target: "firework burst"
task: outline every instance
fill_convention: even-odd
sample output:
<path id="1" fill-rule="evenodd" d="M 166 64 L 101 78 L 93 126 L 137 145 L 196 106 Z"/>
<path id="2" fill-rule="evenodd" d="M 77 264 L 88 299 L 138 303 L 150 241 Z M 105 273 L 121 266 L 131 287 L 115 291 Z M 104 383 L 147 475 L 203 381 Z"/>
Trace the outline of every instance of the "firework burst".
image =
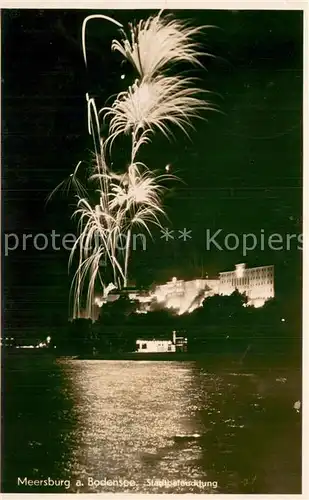
<path id="1" fill-rule="evenodd" d="M 191 27 L 185 23 L 160 14 L 141 21 L 136 25 L 130 24 L 127 34 L 118 21 L 101 14 L 86 17 L 82 26 L 82 45 L 84 60 L 87 67 L 86 42 L 86 28 L 89 20 L 100 19 L 113 23 L 121 29 L 121 40 L 112 40 L 112 50 L 117 51 L 132 65 L 137 74 L 137 79 L 127 90 L 118 94 L 111 105 L 98 111 L 94 99 L 87 94 L 88 131 L 93 141 L 93 163 L 85 187 L 77 177 L 80 163 L 68 180 L 55 189 L 74 187 L 77 198 L 77 205 L 74 215 L 78 220 L 78 237 L 71 251 L 69 265 L 77 258 L 77 268 L 72 281 L 73 318 L 80 317 L 84 300 L 86 304 L 86 317 L 91 317 L 96 295 L 96 285 L 103 291 L 127 286 L 132 232 L 136 227 L 151 235 L 151 227 L 155 225 L 161 227 L 161 220 L 165 213 L 162 203 L 163 196 L 166 189 L 165 181 L 177 178 L 168 174 L 163 175 L 151 170 L 137 158 L 142 147 L 148 145 L 157 130 L 167 137 L 172 137 L 172 128 L 179 127 L 187 136 L 194 118 L 200 117 L 203 110 L 215 109 L 210 102 L 201 97 L 206 92 L 195 86 L 195 80 L 181 76 L 170 76 L 165 72 L 171 65 L 180 61 L 201 66 L 199 47 L 195 40 L 202 27 Z M 128 165 L 124 171 L 118 173 L 110 167 L 116 137 L 124 135 L 131 137 L 131 147 L 128 151 Z M 103 140 L 101 133 L 101 122 L 108 122 L 108 136 Z M 109 270 L 113 277 L 113 283 L 107 286 Z M 110 265 L 102 270 L 102 259 Z M 119 239 L 125 238 L 125 244 L 119 247 Z"/>
<path id="2" fill-rule="evenodd" d="M 188 134 L 187 128 L 192 126 L 191 119 L 198 116 L 201 111 L 207 109 L 214 109 L 208 101 L 203 100 L 198 96 L 204 92 L 200 89 L 192 86 L 192 79 L 187 78 L 175 77 L 158 76 L 150 81 L 144 80 L 137 82 L 125 92 L 121 92 L 111 107 L 102 109 L 105 119 L 110 118 L 110 134 L 108 140 L 113 142 L 118 135 L 131 133 L 136 135 L 140 131 L 149 133 L 159 129 L 165 136 L 169 137 L 172 134 L 170 126 L 174 125 L 182 129 L 184 133 Z"/>
<path id="3" fill-rule="evenodd" d="M 162 17 L 162 11 L 156 16 L 150 17 L 146 21 L 142 20 L 136 25 L 130 25 L 130 31 L 128 36 L 123 29 L 121 30 L 123 37 L 120 43 L 117 39 L 112 42 L 112 49 L 121 53 L 134 67 L 137 71 L 140 77 L 148 81 L 152 79 L 160 72 L 168 67 L 173 63 L 180 61 L 202 66 L 198 57 L 205 54 L 198 51 L 198 46 L 195 40 L 196 35 L 200 33 L 204 27 L 192 27 L 183 22 L 171 18 L 167 16 Z"/>

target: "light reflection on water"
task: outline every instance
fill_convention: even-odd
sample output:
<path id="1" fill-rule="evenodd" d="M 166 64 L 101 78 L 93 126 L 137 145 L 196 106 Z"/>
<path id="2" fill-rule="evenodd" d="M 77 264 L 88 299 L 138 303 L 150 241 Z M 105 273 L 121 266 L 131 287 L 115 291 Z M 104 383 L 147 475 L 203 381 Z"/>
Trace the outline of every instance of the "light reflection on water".
<path id="1" fill-rule="evenodd" d="M 126 361 L 79 360 L 66 358 L 53 359 L 37 356 L 7 360 L 4 380 L 5 422 L 3 489 L 6 493 L 19 492 L 39 492 L 26 486 L 17 486 L 16 478 L 26 476 L 31 479 L 58 478 L 70 481 L 70 489 L 47 487 L 38 491 L 51 492 L 67 492 L 224 493 L 299 493 L 301 477 L 301 413 L 297 413 L 293 407 L 296 400 L 301 399 L 300 369 L 294 368 L 260 368 L 244 373 L 240 368 L 227 371 L 222 368 L 209 371 L 208 362 Z M 96 480 L 135 480 L 135 486 L 92 486 L 88 484 L 89 478 Z M 184 484 L 150 484 L 146 481 L 147 480 L 218 482 L 217 488 Z M 83 481 L 83 485 L 76 485 L 77 480 Z"/>
<path id="2" fill-rule="evenodd" d="M 291 411 L 286 398 L 269 401 L 272 386 L 267 378 L 251 374 L 227 373 L 219 375 L 211 373 L 191 362 L 81 361 L 73 360 L 62 363 L 62 368 L 73 383 L 72 390 L 77 422 L 74 433 L 74 441 L 79 444 L 72 453 L 71 476 L 82 479 L 84 486 L 80 491 L 145 492 L 149 493 L 222 492 L 259 492 L 262 488 L 266 494 L 269 488 L 274 488 L 273 479 L 285 483 L 278 468 L 273 470 L 269 465 L 261 466 L 275 451 L 270 442 L 278 417 L 282 419 L 281 411 Z M 217 481 L 218 488 L 192 486 L 179 484 L 170 488 L 162 485 L 150 486 L 147 479 L 169 480 L 186 480 Z M 89 477 L 99 480 L 110 479 L 135 480 L 136 486 L 127 488 L 112 486 L 87 486 Z M 259 446 L 261 438 L 265 440 L 264 448 Z M 295 423 L 289 418 L 286 423 Z"/>
<path id="3" fill-rule="evenodd" d="M 74 400 L 78 409 L 78 423 L 75 438 L 83 446 L 75 452 L 73 469 L 76 476 L 82 478 L 86 485 L 88 475 L 98 480 L 123 478 L 127 480 L 134 480 L 137 484 L 133 491 L 149 492 L 149 485 L 147 479 L 183 480 L 204 479 L 215 481 L 216 477 L 208 478 L 198 465 L 201 458 L 201 448 L 197 441 L 203 429 L 202 424 L 196 416 L 196 404 L 192 396 L 193 388 L 192 365 L 170 362 L 93 361 L 74 361 L 64 363 L 63 369 L 70 372 L 70 377 L 74 382 Z M 198 487 L 178 486 L 178 491 L 198 491 Z M 153 492 L 166 491 L 166 488 L 151 488 Z M 108 491 L 100 487 L 94 491 Z M 118 491 L 111 487 L 109 491 Z"/>

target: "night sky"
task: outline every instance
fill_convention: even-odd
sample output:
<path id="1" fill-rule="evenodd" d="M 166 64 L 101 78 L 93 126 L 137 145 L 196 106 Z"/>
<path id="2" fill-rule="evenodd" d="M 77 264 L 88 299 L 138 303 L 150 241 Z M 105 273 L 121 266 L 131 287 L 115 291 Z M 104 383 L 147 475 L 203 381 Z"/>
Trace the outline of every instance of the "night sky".
<path id="1" fill-rule="evenodd" d="M 206 121 L 197 120 L 190 141 L 180 132 L 176 132 L 174 141 L 169 142 L 158 134 L 150 148 L 145 148 L 142 159 L 150 166 L 163 172 L 166 164 L 171 164 L 171 171 L 183 179 L 185 183 L 176 183 L 164 201 L 169 220 L 165 225 L 176 232 L 184 228 L 192 230 L 192 239 L 186 242 L 176 240 L 165 242 L 158 231 L 154 231 L 154 242 L 148 242 L 147 251 L 134 252 L 131 270 L 131 282 L 137 285 L 164 281 L 174 276 L 192 279 L 206 273 L 215 278 L 220 271 L 233 269 L 236 262 L 246 262 L 248 266 L 275 265 L 277 292 L 295 303 L 300 303 L 301 289 L 301 253 L 294 242 L 290 251 L 256 250 L 243 257 L 241 250 L 229 251 L 205 250 L 205 231 L 242 234 L 247 233 L 302 233 L 302 12 L 294 11 L 174 11 L 175 16 L 190 19 L 194 25 L 212 25 L 201 38 L 202 50 L 215 56 L 201 58 L 207 70 L 190 70 L 188 74 L 201 78 L 200 86 L 212 92 L 209 97 L 221 112 L 205 112 Z M 90 23 L 87 36 L 88 50 L 88 72 L 84 67 L 80 39 L 81 25 L 85 16 L 98 11 L 38 10 L 3 10 L 2 15 L 2 93 L 4 228 L 6 233 L 50 233 L 53 229 L 59 234 L 76 233 L 75 224 L 70 218 L 73 211 L 73 198 L 58 195 L 46 206 L 46 198 L 58 183 L 70 174 L 79 160 L 88 160 L 91 143 L 87 133 L 85 97 L 86 91 L 95 97 L 100 108 L 112 94 L 126 89 L 135 79 L 134 71 L 126 64 L 122 65 L 120 56 L 110 51 L 111 40 L 118 35 L 116 26 L 96 20 Z M 52 250 L 38 251 L 29 244 L 24 252 L 21 247 L 4 258 L 6 324 L 13 327 L 61 321 L 67 314 L 69 283 L 67 264 L 69 252 Z M 152 11 L 103 11 L 125 24 L 146 17 Z M 125 151 L 120 150 L 116 153 L 125 161 Z M 177 71 L 188 71 L 187 67 L 179 67 Z"/>

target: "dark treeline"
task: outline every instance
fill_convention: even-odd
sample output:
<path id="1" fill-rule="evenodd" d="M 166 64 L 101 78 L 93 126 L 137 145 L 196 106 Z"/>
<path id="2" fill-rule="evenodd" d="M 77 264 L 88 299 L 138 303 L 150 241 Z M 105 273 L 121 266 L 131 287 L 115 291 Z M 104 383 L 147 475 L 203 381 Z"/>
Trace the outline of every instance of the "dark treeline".
<path id="1" fill-rule="evenodd" d="M 57 344 L 57 351 L 69 354 L 106 354 L 135 352 L 136 339 L 172 338 L 172 331 L 176 330 L 178 335 L 188 337 L 188 352 L 231 352 L 255 348 L 262 352 L 285 351 L 299 351 L 301 344 L 301 313 L 293 309 L 293 304 L 287 304 L 279 298 L 268 300 L 262 308 L 256 308 L 246 305 L 247 298 L 236 290 L 231 296 L 215 295 L 203 301 L 203 306 L 191 312 L 180 316 L 171 310 L 158 309 L 144 314 L 136 313 L 137 304 L 124 297 L 103 306 L 98 320 L 94 324 L 91 320 L 79 319 L 61 327 L 57 326 L 53 332 L 53 344 Z"/>

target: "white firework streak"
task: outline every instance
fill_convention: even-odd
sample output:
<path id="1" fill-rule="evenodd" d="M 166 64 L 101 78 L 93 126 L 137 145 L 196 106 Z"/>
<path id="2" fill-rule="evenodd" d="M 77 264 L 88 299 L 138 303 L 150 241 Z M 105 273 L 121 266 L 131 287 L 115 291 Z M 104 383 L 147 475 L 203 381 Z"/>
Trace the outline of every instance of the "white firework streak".
<path id="1" fill-rule="evenodd" d="M 165 215 L 162 199 L 165 188 L 160 182 L 165 178 L 174 176 L 159 175 L 137 160 L 138 150 L 151 142 L 152 135 L 156 130 L 169 137 L 172 135 L 171 126 L 179 127 L 188 135 L 188 129 L 193 128 L 191 118 L 200 117 L 201 110 L 214 109 L 209 102 L 200 98 L 201 92 L 207 92 L 192 85 L 194 81 L 180 74 L 172 77 L 164 73 L 176 62 L 185 62 L 201 66 L 199 47 L 194 38 L 203 28 L 191 27 L 181 21 L 173 20 L 161 12 L 157 15 L 149 17 L 146 21 L 140 21 L 137 25 L 129 24 L 128 34 L 121 28 L 122 40 L 112 42 L 112 50 L 118 51 L 133 67 L 137 73 L 137 79 L 126 91 L 118 94 L 110 106 L 97 111 L 95 101 L 87 92 L 88 130 L 93 139 L 94 161 L 84 174 L 86 188 L 78 176 L 80 163 L 64 186 L 66 190 L 72 186 L 77 194 L 77 207 L 74 213 L 78 218 L 79 236 L 72 250 L 70 258 L 71 264 L 75 252 L 78 253 L 78 266 L 72 282 L 73 300 L 73 318 L 80 317 L 83 288 L 86 288 L 86 311 L 90 318 L 95 296 L 95 284 L 99 281 L 102 290 L 106 289 L 106 283 L 111 282 L 107 271 L 112 271 L 114 286 L 127 287 L 132 229 L 138 225 L 151 235 L 150 227 L 157 226 L 161 229 L 161 237 L 168 241 L 174 238 L 173 231 L 163 227 L 158 217 Z M 113 166 L 112 147 L 117 135 L 131 135 L 131 148 L 128 152 L 129 161 L 125 171 L 112 171 L 108 163 Z M 110 22 L 123 29 L 121 23 L 107 16 L 96 14 L 85 18 L 82 28 L 82 47 L 85 63 L 87 67 L 86 44 L 86 26 L 90 20 L 99 19 Z M 108 121 L 108 135 L 103 139 L 101 135 L 101 120 Z M 117 242 L 119 235 L 126 235 L 125 249 L 118 250 Z M 179 239 L 191 239 L 191 231 L 185 228 L 180 232 Z M 110 153 L 108 162 L 106 153 L 108 146 Z M 89 196 L 89 188 L 94 196 Z"/>

